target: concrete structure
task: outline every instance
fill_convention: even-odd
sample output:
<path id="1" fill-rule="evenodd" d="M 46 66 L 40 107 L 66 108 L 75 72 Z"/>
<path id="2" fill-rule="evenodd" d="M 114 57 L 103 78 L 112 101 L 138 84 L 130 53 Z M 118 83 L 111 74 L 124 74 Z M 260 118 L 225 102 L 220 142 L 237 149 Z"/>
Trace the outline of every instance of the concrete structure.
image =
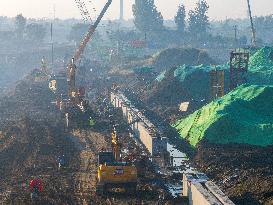
<path id="1" fill-rule="evenodd" d="M 163 154 L 167 152 L 167 138 L 162 136 L 162 134 L 138 109 L 134 107 L 130 101 L 121 93 L 114 93 L 112 92 L 110 97 L 112 105 L 117 108 L 121 108 L 124 117 L 127 121 L 130 126 L 133 133 L 135 137 L 137 137 L 147 149 L 151 155 L 152 156 L 158 156 Z"/>
<path id="2" fill-rule="evenodd" d="M 183 196 L 189 198 L 189 205 L 235 205 L 214 183 L 205 179 L 199 178 L 192 174 L 183 174 Z"/>

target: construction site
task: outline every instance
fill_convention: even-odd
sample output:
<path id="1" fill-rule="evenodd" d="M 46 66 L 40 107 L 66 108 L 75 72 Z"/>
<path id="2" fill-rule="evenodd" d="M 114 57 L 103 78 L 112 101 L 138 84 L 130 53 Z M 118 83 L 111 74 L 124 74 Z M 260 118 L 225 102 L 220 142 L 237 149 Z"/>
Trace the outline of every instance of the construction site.
<path id="1" fill-rule="evenodd" d="M 224 21 L 211 20 L 210 13 L 214 5 L 204 0 L 196 1 L 194 9 L 188 10 L 186 1 L 179 4 L 177 13 L 172 13 L 175 19 L 165 20 L 154 0 L 136 0 L 128 6 L 128 1 L 71 0 L 71 8 L 79 17 L 60 19 L 56 17 L 66 5 L 56 13 L 55 4 L 51 18 L 26 18 L 20 13 L 14 18 L 0 13 L 0 105 L 0 204 L 9 205 L 168 205 L 273 205 L 273 26 L 273 12 L 259 16 L 255 0 L 244 0 L 242 11 L 248 10 L 247 16 L 237 20 L 232 16 Z M 132 19 L 125 17 L 132 10 Z M 31 7 L 31 1 L 24 0 Z M 112 18 L 116 11 L 118 17 Z"/>

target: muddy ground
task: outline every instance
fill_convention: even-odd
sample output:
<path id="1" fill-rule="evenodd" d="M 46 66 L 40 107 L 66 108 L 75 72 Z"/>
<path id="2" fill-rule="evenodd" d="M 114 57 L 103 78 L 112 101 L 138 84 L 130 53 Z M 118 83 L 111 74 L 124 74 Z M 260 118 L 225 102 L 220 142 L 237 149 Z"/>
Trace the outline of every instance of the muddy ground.
<path id="1" fill-rule="evenodd" d="M 246 145 L 237 145 L 233 144 L 227 145 L 214 145 L 206 143 L 202 143 L 197 150 L 194 150 L 188 146 L 180 139 L 170 130 L 166 136 L 173 137 L 171 140 L 177 145 L 182 144 L 179 147 L 191 156 L 192 160 L 195 165 L 195 167 L 207 174 L 210 178 L 216 182 L 219 186 L 232 200 L 235 204 L 242 205 L 273 205 L 273 160 L 272 156 L 273 152 L 273 147 L 262 147 Z M 152 109 L 153 104 L 146 104 L 145 101 L 140 101 L 137 95 L 130 96 L 129 92 L 127 94 L 132 101 L 137 102 L 136 106 L 142 109 L 146 110 L 146 115 L 162 123 L 167 118 L 161 117 L 167 114 L 158 109 Z M 166 86 L 166 89 L 162 88 L 163 95 L 159 97 L 170 96 L 170 95 Z M 161 100 L 156 103 L 164 105 Z M 166 97 L 166 99 L 170 99 L 170 97 Z"/>
<path id="2" fill-rule="evenodd" d="M 228 194 L 235 204 L 242 205 L 260 205 L 264 204 L 269 205 L 273 205 L 273 160 L 272 156 L 273 152 L 273 147 L 261 147 L 246 145 L 237 145 L 233 144 L 227 145 L 213 145 L 208 143 L 204 143 L 198 147 L 197 153 L 195 160 L 197 167 L 209 175 L 221 188 L 224 192 Z"/>
<path id="3" fill-rule="evenodd" d="M 110 128 L 108 119 L 102 117 L 96 119 L 98 125 L 94 128 L 67 130 L 64 127 L 64 122 L 61 113 L 55 109 L 52 103 L 54 99 L 52 95 L 48 90 L 47 83 L 32 83 L 30 79 L 26 79 L 23 81 L 19 82 L 14 91 L 0 100 L 0 108 L 1 114 L 0 123 L 0 198 L 1 204 L 10 204 L 14 205 L 29 204 L 122 204 L 157 204 L 160 192 L 162 189 L 161 176 L 155 173 L 153 167 L 145 155 L 145 148 L 137 146 L 135 141 L 131 139 L 125 130 L 120 130 L 120 134 L 123 149 L 129 150 L 135 156 L 134 162 L 139 171 L 138 192 L 134 195 L 112 194 L 102 197 L 95 196 L 95 188 L 97 164 L 97 155 L 100 150 L 105 149 L 111 150 Z M 30 196 L 29 181 L 37 177 L 43 180 L 44 189 L 39 199 L 35 202 L 31 202 Z M 64 154 L 68 165 L 64 169 L 58 170 L 57 165 L 57 157 Z M 174 200 L 166 198 L 164 204 L 175 204 Z"/>

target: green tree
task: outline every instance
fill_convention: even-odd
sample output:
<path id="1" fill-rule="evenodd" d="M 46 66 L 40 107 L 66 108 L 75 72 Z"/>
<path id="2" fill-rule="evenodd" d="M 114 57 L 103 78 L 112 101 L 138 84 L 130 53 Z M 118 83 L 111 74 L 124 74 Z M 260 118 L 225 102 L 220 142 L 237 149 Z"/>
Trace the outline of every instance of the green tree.
<path id="1" fill-rule="evenodd" d="M 137 29 L 142 32 L 145 33 L 154 34 L 159 33 L 164 30 L 163 21 L 163 17 L 161 13 L 157 11 L 157 9 L 154 3 L 154 0 L 135 0 L 135 4 L 132 7 L 134 18 L 134 23 Z"/>
<path id="2" fill-rule="evenodd" d="M 15 30 L 17 39 L 21 40 L 23 39 L 23 35 L 24 33 L 27 20 L 26 19 L 22 14 L 18 14 L 15 18 Z"/>
<path id="3" fill-rule="evenodd" d="M 177 26 L 177 29 L 179 33 L 183 33 L 185 32 L 186 22 L 186 14 L 185 7 L 182 3 L 178 8 L 177 14 L 176 14 L 175 18 L 175 22 Z"/>
<path id="4" fill-rule="evenodd" d="M 29 41 L 31 41 L 35 43 L 39 43 L 43 41 L 46 35 L 46 29 L 43 25 L 35 23 L 31 23 L 26 26 L 26 39 Z"/>
<path id="5" fill-rule="evenodd" d="M 189 11 L 189 32 L 194 36 L 202 36 L 208 32 L 210 24 L 209 22 L 209 18 L 207 14 L 208 12 L 209 6 L 206 1 L 207 0 L 201 0 L 201 2 L 198 2 L 194 10 Z"/>

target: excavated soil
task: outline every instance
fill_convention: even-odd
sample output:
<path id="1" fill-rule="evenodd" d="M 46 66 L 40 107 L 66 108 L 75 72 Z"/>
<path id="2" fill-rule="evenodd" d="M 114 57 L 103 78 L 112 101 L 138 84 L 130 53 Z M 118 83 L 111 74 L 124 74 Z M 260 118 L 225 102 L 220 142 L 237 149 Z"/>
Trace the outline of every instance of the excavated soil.
<path id="1" fill-rule="evenodd" d="M 235 204 L 240 205 L 259 205 L 264 204 L 269 205 L 273 204 L 273 157 L 272 159 L 273 150 L 273 146 L 265 147 L 260 147 L 256 146 L 232 144 L 228 145 L 219 145 L 204 143 L 197 147 L 197 153 L 195 157 L 195 162 L 198 167 L 216 181 L 223 191 L 228 194 Z"/>
<path id="2" fill-rule="evenodd" d="M 160 175 L 155 173 L 152 165 L 145 155 L 145 149 L 137 145 L 135 141 L 129 136 L 125 126 L 119 131 L 123 149 L 135 156 L 133 161 L 137 167 L 139 173 L 138 192 L 134 195 L 112 194 L 102 197 L 95 196 L 95 188 L 97 165 L 97 154 L 102 149 L 111 150 L 110 127 L 109 125 L 110 121 L 102 116 L 96 119 L 97 123 L 97 128 L 65 131 L 62 115 L 56 110 L 51 102 L 55 99 L 48 90 L 47 83 L 32 83 L 30 77 L 18 83 L 14 91 L 0 100 L 0 109 L 1 113 L 0 124 L 0 198 L 1 204 L 10 204 L 14 205 L 31 204 L 74 204 L 125 204 L 157 204 L 160 192 L 164 192 Z M 30 198 L 29 181 L 36 178 L 40 178 L 43 182 L 44 189 L 39 199 L 32 203 Z M 59 171 L 57 167 L 57 157 L 64 154 L 68 165 Z M 165 192 L 166 196 L 165 204 L 176 204 Z"/>

